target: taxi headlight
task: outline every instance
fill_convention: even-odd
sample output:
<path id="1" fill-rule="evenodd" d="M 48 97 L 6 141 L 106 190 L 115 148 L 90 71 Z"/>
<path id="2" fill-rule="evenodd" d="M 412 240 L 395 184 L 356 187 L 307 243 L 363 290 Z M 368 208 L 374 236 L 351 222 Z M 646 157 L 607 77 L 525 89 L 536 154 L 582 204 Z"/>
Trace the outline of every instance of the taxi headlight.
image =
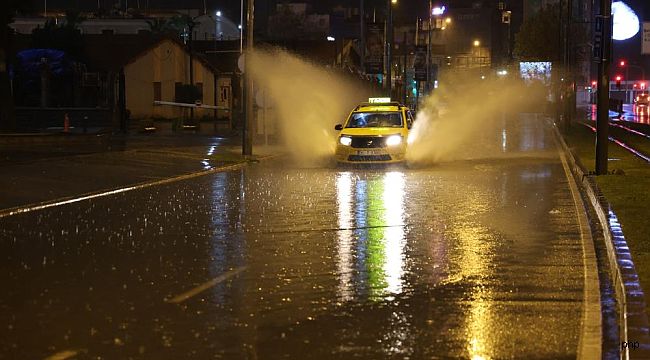
<path id="1" fill-rule="evenodd" d="M 339 140 L 340 143 L 345 146 L 350 146 L 352 141 L 353 140 L 349 137 L 345 136 L 341 136 Z"/>
<path id="2" fill-rule="evenodd" d="M 402 140 L 402 137 L 399 135 L 391 135 L 393 136 L 389 136 L 386 140 L 386 145 L 389 146 L 395 146 L 401 144 Z"/>

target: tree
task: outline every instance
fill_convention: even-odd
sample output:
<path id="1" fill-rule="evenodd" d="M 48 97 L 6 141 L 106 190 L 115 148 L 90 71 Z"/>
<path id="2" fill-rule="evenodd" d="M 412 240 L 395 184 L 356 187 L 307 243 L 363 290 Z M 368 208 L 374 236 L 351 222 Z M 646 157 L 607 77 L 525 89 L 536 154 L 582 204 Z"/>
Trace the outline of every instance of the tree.
<path id="1" fill-rule="evenodd" d="M 522 61 L 555 61 L 560 60 L 561 56 L 559 39 L 560 23 L 560 8 L 558 4 L 549 4 L 543 8 L 536 14 L 525 20 L 515 38 L 515 44 L 513 53 L 516 58 Z"/>
<path id="2" fill-rule="evenodd" d="M 65 52 L 72 57 L 78 60 L 81 55 L 83 50 L 83 39 L 78 26 L 86 19 L 78 11 L 74 10 L 67 10 L 65 21 L 58 25 L 51 19 L 47 20 L 43 28 L 37 28 L 32 33 L 33 44 L 37 48 L 49 48 L 61 50 Z"/>
<path id="3" fill-rule="evenodd" d="M 0 3 L 0 131 L 5 132 L 15 130 L 15 122 L 14 103 L 12 94 L 8 68 L 8 59 L 12 58 L 11 41 L 13 30 L 9 26 L 13 21 L 14 17 L 18 12 L 28 10 L 31 6 L 31 0 L 2 0 Z"/>
<path id="4" fill-rule="evenodd" d="M 184 43 L 188 43 L 191 39 L 193 28 L 199 24 L 199 22 L 196 22 L 191 16 L 184 14 L 180 15 L 177 15 L 170 18 L 167 23 L 167 27 L 173 32 L 180 35 L 183 39 Z"/>

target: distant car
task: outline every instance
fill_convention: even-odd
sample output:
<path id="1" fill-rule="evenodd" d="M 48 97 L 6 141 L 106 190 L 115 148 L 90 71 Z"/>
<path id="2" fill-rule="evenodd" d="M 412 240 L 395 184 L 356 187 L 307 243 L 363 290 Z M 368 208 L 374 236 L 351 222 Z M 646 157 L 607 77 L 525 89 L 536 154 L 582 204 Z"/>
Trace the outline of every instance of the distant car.
<path id="1" fill-rule="evenodd" d="M 394 102 L 387 98 L 370 98 L 369 102 L 360 104 L 353 109 L 344 124 L 335 125 L 336 130 L 340 131 L 336 151 L 336 162 L 353 164 L 370 163 L 399 163 L 405 160 L 408 133 L 413 123 L 413 115 L 410 109 L 398 102 Z"/>
<path id="2" fill-rule="evenodd" d="M 635 99 L 635 105 L 638 107 L 648 107 L 650 104 L 650 96 L 647 92 L 643 92 L 643 93 L 638 94 Z"/>

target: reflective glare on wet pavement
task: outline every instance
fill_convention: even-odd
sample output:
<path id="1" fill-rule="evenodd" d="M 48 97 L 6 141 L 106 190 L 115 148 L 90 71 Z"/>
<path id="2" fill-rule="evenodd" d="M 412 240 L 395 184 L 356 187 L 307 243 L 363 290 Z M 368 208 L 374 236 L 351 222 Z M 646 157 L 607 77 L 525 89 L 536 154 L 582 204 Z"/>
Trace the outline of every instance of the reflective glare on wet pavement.
<path id="1" fill-rule="evenodd" d="M 0 219 L 1 280 L 4 287 L 0 303 L 0 358 L 40 359 L 57 354 L 63 358 L 96 359 L 141 359 L 362 358 L 575 359 L 579 337 L 583 284 L 582 248 L 574 204 L 550 128 L 540 119 L 529 116 L 507 122 L 499 132 L 485 135 L 485 143 L 464 149 L 458 160 L 421 168 L 296 168 L 279 161 L 267 161 L 242 169 Z M 490 152 L 481 147 L 486 144 L 496 144 Z"/>

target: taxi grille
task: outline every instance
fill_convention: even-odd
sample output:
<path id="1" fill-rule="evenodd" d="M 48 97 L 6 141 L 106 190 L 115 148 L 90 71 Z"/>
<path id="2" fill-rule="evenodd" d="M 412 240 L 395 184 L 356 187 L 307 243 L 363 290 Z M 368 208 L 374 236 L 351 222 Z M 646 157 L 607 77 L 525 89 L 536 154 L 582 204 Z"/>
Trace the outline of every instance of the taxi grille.
<path id="1" fill-rule="evenodd" d="M 382 154 L 384 155 L 352 155 L 348 156 L 348 161 L 390 161 L 391 159 L 390 155 L 386 154 Z"/>
<path id="2" fill-rule="evenodd" d="M 384 137 L 376 137 L 378 136 L 370 137 L 359 136 L 357 137 L 352 137 L 351 147 L 356 148 L 380 148 L 385 147 L 385 141 Z"/>

